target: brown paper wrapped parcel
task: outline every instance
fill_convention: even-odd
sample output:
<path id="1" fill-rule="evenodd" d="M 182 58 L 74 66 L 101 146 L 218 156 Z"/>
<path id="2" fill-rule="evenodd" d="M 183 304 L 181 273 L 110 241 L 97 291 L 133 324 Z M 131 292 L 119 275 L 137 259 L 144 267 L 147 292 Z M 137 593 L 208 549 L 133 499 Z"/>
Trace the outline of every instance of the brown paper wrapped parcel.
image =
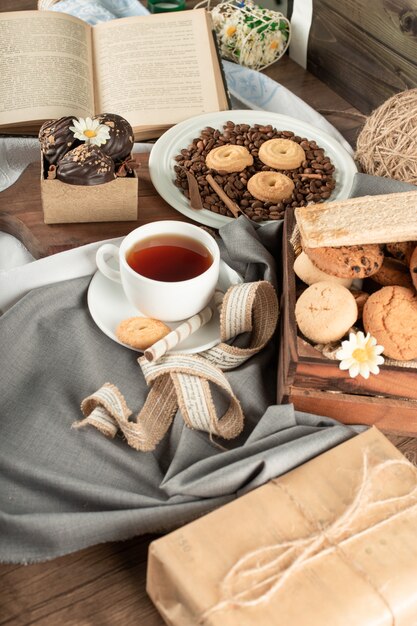
<path id="1" fill-rule="evenodd" d="M 361 626 L 417 626 L 417 470 L 377 429 L 373 428 L 256 490 L 160 539 L 151 544 L 148 564 L 147 591 L 167 624 L 175 626 Z"/>

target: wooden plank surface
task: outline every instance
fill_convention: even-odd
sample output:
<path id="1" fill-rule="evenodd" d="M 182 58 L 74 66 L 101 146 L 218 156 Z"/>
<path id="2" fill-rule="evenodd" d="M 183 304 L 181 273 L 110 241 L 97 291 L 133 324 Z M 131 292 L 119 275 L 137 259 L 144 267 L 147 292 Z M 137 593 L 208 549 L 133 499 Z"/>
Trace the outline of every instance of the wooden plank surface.
<path id="1" fill-rule="evenodd" d="M 405 399 L 409 398 L 414 400 L 414 410 L 417 416 L 417 373 L 416 369 L 394 368 L 387 366 L 382 367 L 378 376 L 371 376 L 366 380 L 361 377 L 351 378 L 343 371 L 339 369 L 339 362 L 327 359 L 314 361 L 310 358 L 298 358 L 296 375 L 293 383 L 295 387 L 306 388 L 320 390 L 325 389 L 329 391 L 342 391 L 346 393 L 384 397 L 400 398 Z"/>
<path id="2" fill-rule="evenodd" d="M 158 195 L 150 180 L 148 165 L 148 154 L 136 154 L 136 159 L 140 164 L 138 175 L 139 192 L 138 199 L 138 217 L 137 221 L 64 224 L 44 224 L 40 192 L 40 162 L 29 165 L 15 184 L 4 191 L 0 194 L 0 230 L 16 236 L 28 249 L 35 258 L 39 258 L 87 243 L 109 238 L 124 236 L 138 226 L 157 219 L 185 220 L 184 216 L 169 205 Z"/>
<path id="3" fill-rule="evenodd" d="M 389 436 L 397 437 L 396 444 L 400 450 L 403 440 L 409 441 L 410 436 L 413 440 L 412 450 L 417 452 L 417 443 L 415 436 L 417 429 L 417 415 L 415 404 L 406 400 L 384 399 L 382 406 L 379 398 L 364 396 L 354 396 L 347 394 L 323 391 L 319 391 L 315 389 L 302 389 L 291 387 L 289 395 L 289 402 L 292 402 L 297 410 L 308 412 L 318 415 L 325 415 L 347 424 L 363 424 L 374 425 L 384 432 L 389 432 Z"/>
<path id="4" fill-rule="evenodd" d="M 349 101 L 363 113 L 367 114 L 395 93 L 417 86 L 417 0 L 374 0 L 370 3 L 366 0 L 340 0 L 336 3 L 331 0 L 313 0 L 313 18 L 309 36 L 307 69 L 318 77 Z"/>
<path id="5" fill-rule="evenodd" d="M 40 626 L 111 626 L 118 625 L 163 626 L 163 621 L 146 595 L 145 588 L 147 550 L 151 537 L 145 536 L 126 541 L 103 544 L 44 563 L 28 565 L 0 565 L 0 626 L 17 626 L 33 624 Z M 336 111 L 327 117 L 353 145 L 361 124 L 360 118 L 354 117 L 358 112 L 350 103 L 311 74 L 295 64 L 285 56 L 281 61 L 268 68 L 265 73 L 288 88 L 316 109 Z M 1 0 L 0 11 L 31 9 L 36 8 L 36 0 Z M 414 438 L 393 437 L 394 443 L 407 454 L 414 463 L 417 458 L 417 449 Z M 37 192 L 32 186 L 22 198 L 23 190 L 9 198 L 24 211 L 31 194 Z M 175 210 L 167 208 L 167 213 L 155 213 L 155 218 L 161 219 L 163 215 L 170 218 L 183 219 Z M 49 238 L 52 251 L 60 248 L 52 229 Z M 35 165 L 32 173 L 34 186 L 37 174 Z M 98 230 L 96 239 L 101 239 L 102 235 Z M 149 206 L 149 216 L 153 209 Z"/>
<path id="6" fill-rule="evenodd" d="M 102 544 L 49 562 L 24 566 L 14 565 L 0 565 L 0 625 L 21 626 L 32 624 L 39 626 L 163 626 L 164 622 L 147 596 L 145 592 L 147 552 L 151 536 L 143 536 L 124 542 Z"/>
<path id="7" fill-rule="evenodd" d="M 338 0 L 337 3 L 331 0 L 321 0 L 314 6 L 316 18 L 322 5 L 335 9 L 339 16 L 355 24 L 362 30 L 364 34 L 383 44 L 387 51 L 392 51 L 414 64 L 416 63 L 417 28 L 417 0 Z M 356 42 L 352 42 L 351 47 L 356 47 Z"/>

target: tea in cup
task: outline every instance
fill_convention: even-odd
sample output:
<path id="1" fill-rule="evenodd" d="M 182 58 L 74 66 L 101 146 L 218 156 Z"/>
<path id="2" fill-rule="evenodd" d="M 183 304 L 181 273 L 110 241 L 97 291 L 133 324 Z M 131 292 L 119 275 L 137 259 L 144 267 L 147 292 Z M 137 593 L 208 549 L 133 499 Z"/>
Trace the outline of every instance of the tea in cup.
<path id="1" fill-rule="evenodd" d="M 219 276 L 220 251 L 214 238 L 199 227 L 184 222 L 174 221 L 157 221 L 137 228 L 126 236 L 119 247 L 112 244 L 104 244 L 97 250 L 96 259 L 98 268 L 106 277 L 121 283 L 125 294 L 130 303 L 144 315 L 168 322 L 173 322 L 188 318 L 202 310 L 211 301 Z M 114 269 L 109 263 L 109 258 L 117 259 L 119 270 Z"/>

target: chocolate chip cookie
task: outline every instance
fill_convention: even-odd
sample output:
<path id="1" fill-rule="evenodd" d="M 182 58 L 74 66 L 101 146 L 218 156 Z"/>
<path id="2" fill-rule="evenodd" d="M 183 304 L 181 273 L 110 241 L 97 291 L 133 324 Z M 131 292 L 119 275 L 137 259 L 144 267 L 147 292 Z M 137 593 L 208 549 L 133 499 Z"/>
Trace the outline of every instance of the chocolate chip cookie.
<path id="1" fill-rule="evenodd" d="M 393 285 L 404 286 L 402 287 L 412 288 L 413 286 L 408 266 L 396 259 L 385 256 L 382 266 L 376 273 L 372 275 L 372 280 L 381 285 L 388 286 Z M 417 273 L 416 278 L 417 280 Z"/>
<path id="2" fill-rule="evenodd" d="M 304 252 L 308 255 L 312 262 L 322 271 L 341 278 L 365 278 L 371 276 L 377 272 L 383 264 L 384 256 L 381 246 L 377 244 L 365 244 L 359 245 L 336 247 L 304 248 Z"/>
<path id="3" fill-rule="evenodd" d="M 412 254 L 416 246 L 416 242 L 402 242 L 390 243 L 386 244 L 386 248 L 388 253 L 392 255 L 396 259 L 408 265 L 409 265 Z"/>

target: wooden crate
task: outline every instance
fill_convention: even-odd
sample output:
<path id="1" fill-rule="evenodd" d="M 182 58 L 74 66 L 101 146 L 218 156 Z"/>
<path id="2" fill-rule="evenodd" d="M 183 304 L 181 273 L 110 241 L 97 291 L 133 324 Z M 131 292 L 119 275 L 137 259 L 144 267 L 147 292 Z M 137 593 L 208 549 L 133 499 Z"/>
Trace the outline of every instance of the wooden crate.
<path id="1" fill-rule="evenodd" d="M 296 410 L 331 417 L 347 424 L 360 424 L 377 425 L 384 433 L 413 436 L 417 436 L 417 369 L 382 365 L 379 374 L 366 380 L 362 377 L 350 378 L 349 373 L 339 370 L 339 362 L 328 359 L 298 335 L 295 317 L 296 289 L 296 279 L 293 269 L 295 255 L 290 239 L 295 223 L 293 211 L 287 211 L 284 223 L 283 236 L 283 259 L 282 292 L 280 305 L 281 318 L 277 397 L 278 403 L 293 403 Z"/>

